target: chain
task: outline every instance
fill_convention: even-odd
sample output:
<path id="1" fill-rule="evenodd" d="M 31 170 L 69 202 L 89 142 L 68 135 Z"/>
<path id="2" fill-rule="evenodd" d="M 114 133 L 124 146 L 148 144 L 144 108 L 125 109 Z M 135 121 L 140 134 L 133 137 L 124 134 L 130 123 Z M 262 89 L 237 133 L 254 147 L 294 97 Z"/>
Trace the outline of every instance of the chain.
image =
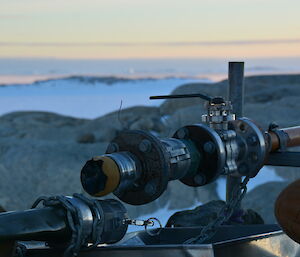
<path id="1" fill-rule="evenodd" d="M 246 176 L 240 185 L 234 188 L 230 199 L 221 209 L 218 213 L 217 218 L 202 229 L 200 233 L 197 237 L 191 238 L 185 241 L 184 244 L 200 244 L 209 239 L 216 234 L 217 231 L 220 226 L 229 220 L 232 215 L 241 201 L 244 197 L 247 191 L 247 182 L 248 184 L 250 177 Z"/>
<path id="2" fill-rule="evenodd" d="M 123 222 L 124 224 L 138 226 L 144 226 L 146 233 L 150 235 L 151 236 L 155 236 L 161 233 L 162 225 L 159 219 L 152 217 L 145 220 L 141 220 L 129 219 L 125 219 Z M 151 226 L 152 228 L 155 224 L 155 222 L 157 222 L 159 226 L 159 227 L 156 232 L 151 231 L 148 227 Z"/>

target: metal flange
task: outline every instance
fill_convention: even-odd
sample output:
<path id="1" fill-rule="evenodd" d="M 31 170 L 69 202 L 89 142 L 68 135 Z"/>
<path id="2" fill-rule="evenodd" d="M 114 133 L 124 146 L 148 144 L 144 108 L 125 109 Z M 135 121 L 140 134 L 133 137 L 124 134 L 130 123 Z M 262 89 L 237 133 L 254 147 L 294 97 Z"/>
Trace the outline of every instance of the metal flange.
<path id="1" fill-rule="evenodd" d="M 237 165 L 237 173 L 232 175 L 243 176 L 248 176 L 252 177 L 256 176 L 259 171 L 263 166 L 265 161 L 267 152 L 266 147 L 266 140 L 263 131 L 251 120 L 247 118 L 241 118 L 234 121 L 229 122 L 229 129 L 236 131 L 236 138 L 239 148 L 239 153 L 238 157 L 236 161 Z"/>
<path id="2" fill-rule="evenodd" d="M 202 157 L 201 163 L 198 167 L 197 173 L 192 176 L 185 177 L 179 180 L 187 185 L 196 187 L 211 183 L 221 175 L 225 164 L 226 156 L 224 145 L 220 137 L 216 131 L 207 126 L 203 124 L 197 124 L 184 127 L 175 132 L 174 138 L 191 140 L 196 146 Z"/>
<path id="3" fill-rule="evenodd" d="M 110 154 L 115 152 L 114 149 L 121 152 L 126 151 L 134 155 L 139 161 L 141 165 L 141 171 L 143 171 L 139 179 L 130 187 L 124 188 L 121 190 L 116 190 L 114 193 L 117 197 L 128 204 L 139 205 L 145 204 L 153 201 L 159 197 L 166 189 L 170 175 L 170 166 L 167 154 L 160 145 L 162 145 L 159 139 L 150 133 L 138 130 L 125 130 L 115 137 L 111 144 L 118 147 L 109 147 L 106 153 Z"/>

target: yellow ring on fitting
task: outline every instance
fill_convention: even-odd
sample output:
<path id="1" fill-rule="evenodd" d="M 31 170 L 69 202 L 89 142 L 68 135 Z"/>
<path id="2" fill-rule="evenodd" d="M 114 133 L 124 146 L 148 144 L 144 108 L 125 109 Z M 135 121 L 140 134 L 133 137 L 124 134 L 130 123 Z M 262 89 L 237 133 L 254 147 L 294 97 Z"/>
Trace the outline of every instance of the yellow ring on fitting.
<path id="1" fill-rule="evenodd" d="M 104 190 L 101 191 L 95 194 L 94 196 L 101 197 L 99 196 L 104 196 L 108 194 L 113 192 L 118 186 L 120 182 L 120 172 L 118 166 L 115 161 L 108 157 L 104 156 L 99 156 L 101 157 L 94 157 L 93 160 L 96 161 L 101 160 L 103 161 L 102 165 L 102 169 L 103 173 L 107 176 L 107 179 Z"/>

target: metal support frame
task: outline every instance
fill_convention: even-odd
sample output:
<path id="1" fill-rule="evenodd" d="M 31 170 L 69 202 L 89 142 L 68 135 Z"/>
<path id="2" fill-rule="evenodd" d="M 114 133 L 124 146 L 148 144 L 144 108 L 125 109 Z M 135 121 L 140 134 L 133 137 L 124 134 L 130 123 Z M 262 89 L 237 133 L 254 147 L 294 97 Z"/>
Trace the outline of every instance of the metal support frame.
<path id="1" fill-rule="evenodd" d="M 231 102 L 233 107 L 233 113 L 235 113 L 237 118 L 243 117 L 244 92 L 244 62 L 229 62 L 228 79 L 229 85 L 228 94 L 228 98 Z M 241 177 L 235 177 L 228 175 L 226 181 L 226 202 L 230 199 L 233 189 L 241 183 Z"/>
<path id="2" fill-rule="evenodd" d="M 270 154 L 266 163 L 264 164 L 268 165 L 275 166 L 296 167 L 300 167 L 300 152 L 276 152 Z"/>

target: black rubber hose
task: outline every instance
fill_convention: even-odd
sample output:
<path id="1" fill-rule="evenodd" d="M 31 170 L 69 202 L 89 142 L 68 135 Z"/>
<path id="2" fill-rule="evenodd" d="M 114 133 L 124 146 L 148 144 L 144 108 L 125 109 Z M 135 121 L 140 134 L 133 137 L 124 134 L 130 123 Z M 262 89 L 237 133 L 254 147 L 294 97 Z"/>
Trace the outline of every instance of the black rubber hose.
<path id="1" fill-rule="evenodd" d="M 63 209 L 50 207 L 46 207 L 39 209 L 33 209 L 22 211 L 8 212 L 0 214 L 0 241 L 9 240 L 21 240 L 25 241 L 29 240 L 44 241 L 65 241 L 70 239 L 71 233 L 68 227 L 67 222 L 65 216 L 65 212 Z"/>

